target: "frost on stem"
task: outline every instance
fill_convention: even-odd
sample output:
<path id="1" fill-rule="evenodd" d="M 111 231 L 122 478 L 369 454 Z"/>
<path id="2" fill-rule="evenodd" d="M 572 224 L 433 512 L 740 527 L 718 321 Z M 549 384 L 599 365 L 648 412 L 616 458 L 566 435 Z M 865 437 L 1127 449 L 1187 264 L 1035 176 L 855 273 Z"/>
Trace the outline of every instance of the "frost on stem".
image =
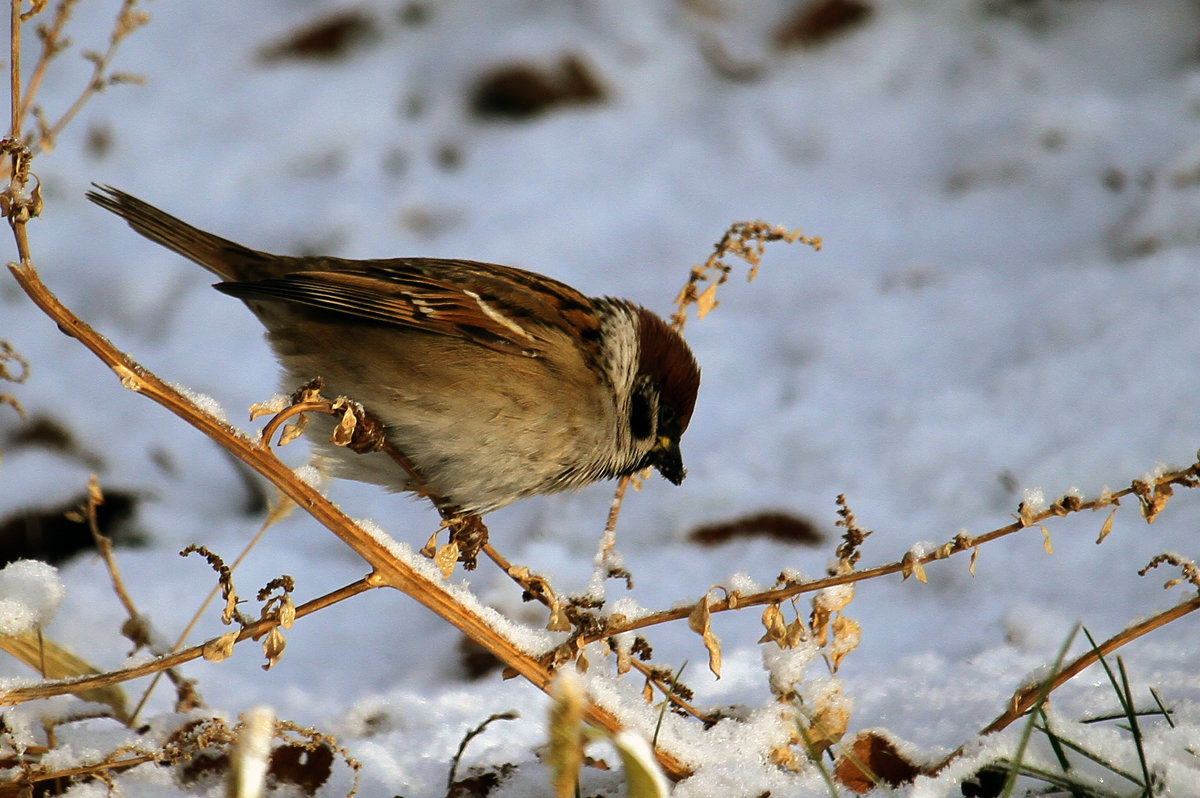
<path id="1" fill-rule="evenodd" d="M 1043 490 L 1039 488 L 1029 488 L 1024 491 L 1018 509 L 1018 517 L 1022 525 L 1026 527 L 1036 523 L 1036 517 L 1046 510 L 1046 500 Z"/>

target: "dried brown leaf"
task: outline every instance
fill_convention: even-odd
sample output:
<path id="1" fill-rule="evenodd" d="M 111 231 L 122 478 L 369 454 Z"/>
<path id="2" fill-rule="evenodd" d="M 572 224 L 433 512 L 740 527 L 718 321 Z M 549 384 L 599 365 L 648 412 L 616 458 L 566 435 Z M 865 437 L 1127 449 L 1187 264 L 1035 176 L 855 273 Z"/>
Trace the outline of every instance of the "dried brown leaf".
<path id="1" fill-rule="evenodd" d="M 702 319 L 719 304 L 716 298 L 716 293 L 718 285 L 715 281 L 696 297 L 697 313 L 697 318 Z"/>
<path id="2" fill-rule="evenodd" d="M 296 422 L 285 424 L 280 435 L 278 445 L 283 446 L 300 437 L 303 433 L 308 423 L 308 416 L 302 413 L 297 416 Z"/>
<path id="3" fill-rule="evenodd" d="M 860 794 L 869 792 L 882 784 L 895 787 L 911 783 L 921 772 L 920 767 L 903 756 L 889 739 L 873 731 L 864 731 L 859 733 L 837 759 L 834 772 L 838 783 Z"/>
<path id="4" fill-rule="evenodd" d="M 1145 493 L 1137 493 L 1141 503 L 1142 513 L 1147 523 L 1153 523 L 1159 513 L 1165 506 L 1173 494 L 1173 487 L 1168 483 L 1148 487 Z"/>
<path id="5" fill-rule="evenodd" d="M 553 601 L 549 620 L 546 628 L 550 631 L 556 631 L 561 632 L 570 631 L 572 626 L 568 616 L 565 610 L 557 601 Z"/>
<path id="6" fill-rule="evenodd" d="M 273 415 L 281 412 L 287 407 L 287 399 L 280 395 L 264 402 L 252 404 L 249 409 L 250 419 L 252 421 L 264 415 Z"/>
<path id="7" fill-rule="evenodd" d="M 628 647 L 618 646 L 616 649 L 617 671 L 618 675 L 623 675 L 629 672 L 632 667 L 632 652 Z"/>
<path id="8" fill-rule="evenodd" d="M 825 646 L 827 638 L 828 626 L 831 616 L 830 611 L 814 602 L 813 608 L 810 621 L 810 625 L 814 638 L 819 646 Z"/>
<path id="9" fill-rule="evenodd" d="M 219 662 L 231 656 L 239 634 L 234 630 L 206 642 L 203 647 L 203 658 L 208 661 Z"/>
<path id="10" fill-rule="evenodd" d="M 1097 544 L 1101 544 L 1104 540 L 1112 531 L 1113 521 L 1117 508 L 1113 508 L 1108 515 L 1102 525 L 1096 542 Z"/>
<path id="11" fill-rule="evenodd" d="M 803 769 L 801 762 L 796 756 L 794 751 L 788 747 L 782 745 L 771 749 L 768 753 L 768 761 L 773 765 L 787 769 L 793 772 L 798 772 Z"/>
<path id="12" fill-rule="evenodd" d="M 290 596 L 286 595 L 281 597 L 278 612 L 278 618 L 280 626 L 285 629 L 290 629 L 295 621 L 296 615 L 295 607 Z"/>
<path id="13" fill-rule="evenodd" d="M 787 626 L 786 635 L 780 647 L 791 649 L 796 647 L 802 641 L 808 639 L 808 628 L 798 617 Z"/>
<path id="14" fill-rule="evenodd" d="M 907 551 L 901 561 L 902 571 L 902 579 L 906 580 L 909 576 L 913 576 L 922 583 L 927 583 L 925 572 L 922 564 L 912 551 Z"/>
<path id="15" fill-rule="evenodd" d="M 339 420 L 333 431 L 330 439 L 333 444 L 340 446 L 344 446 L 350 443 L 353 438 L 357 425 L 357 417 L 352 408 L 347 406 L 343 411 Z"/>
<path id="16" fill-rule="evenodd" d="M 769 604 L 764 609 L 762 615 L 762 622 L 766 632 L 757 642 L 761 644 L 770 640 L 782 646 L 781 641 L 786 638 L 787 628 L 781 609 L 777 604 Z"/>
<path id="17" fill-rule="evenodd" d="M 434 557 L 434 563 L 442 574 L 444 578 L 448 579 L 453 573 L 459 554 L 459 546 L 455 541 L 451 541 L 439 547 Z"/>
<path id="18" fill-rule="evenodd" d="M 839 741 L 845 733 L 849 720 L 849 712 L 838 688 L 833 687 L 821 693 L 817 700 L 816 711 L 801 724 L 801 732 L 811 752 L 819 755 Z"/>
<path id="19" fill-rule="evenodd" d="M 843 658 L 857 648 L 861 640 L 861 628 L 858 622 L 839 614 L 832 624 L 832 643 L 829 649 L 829 657 L 832 669 L 835 674 Z"/>
<path id="20" fill-rule="evenodd" d="M 279 627 L 274 627 L 268 632 L 263 641 L 262 646 L 264 655 L 267 659 L 267 663 L 262 666 L 263 670 L 268 670 L 278 663 L 286 646 L 286 639 Z"/>
<path id="21" fill-rule="evenodd" d="M 696 604 L 688 619 L 689 628 L 701 636 L 709 655 L 709 667 L 716 677 L 720 679 L 721 661 L 720 641 L 711 630 L 711 613 L 710 608 L 711 592 L 705 594 L 702 600 Z"/>

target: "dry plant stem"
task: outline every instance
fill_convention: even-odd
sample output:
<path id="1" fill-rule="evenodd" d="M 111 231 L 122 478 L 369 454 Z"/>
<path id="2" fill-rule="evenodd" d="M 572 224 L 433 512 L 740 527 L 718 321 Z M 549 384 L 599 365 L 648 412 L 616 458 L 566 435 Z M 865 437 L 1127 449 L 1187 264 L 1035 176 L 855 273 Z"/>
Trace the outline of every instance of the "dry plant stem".
<path id="1" fill-rule="evenodd" d="M 100 554 L 106 565 L 115 592 L 132 622 L 138 622 L 141 616 L 124 585 L 115 559 L 112 554 L 112 540 L 100 533 L 96 511 L 97 507 L 102 500 L 98 484 L 93 476 L 93 482 L 89 484 L 89 494 L 86 515 L 90 532 Z M 161 672 L 156 674 L 152 683 L 130 715 L 126 725 L 133 726 L 150 692 L 161 676 Z M 182 678 L 174 669 L 165 669 L 167 674 L 173 684 L 178 685 L 182 682 Z"/>
<path id="2" fill-rule="evenodd" d="M 43 39 L 42 49 L 25 92 L 25 96 L 19 110 L 21 118 L 25 117 L 29 110 L 32 100 L 36 95 L 50 61 L 62 50 L 63 41 L 62 36 L 62 31 L 70 17 L 70 12 L 78 0 L 60 0 L 55 12 L 54 20 L 46 29 Z"/>
<path id="3" fill-rule="evenodd" d="M 204 612 L 220 591 L 220 584 L 213 586 L 171 648 L 171 652 L 177 651 L 187 639 L 196 625 L 202 617 Z M 270 518 L 260 528 L 235 559 L 230 567 L 231 572 L 235 571 L 240 564 L 262 538 L 272 522 Z M 143 692 L 141 698 L 131 714 L 130 726 L 134 723 L 159 681 L 161 672 L 156 674 Z M 172 669 L 166 671 L 173 684 L 179 685 L 178 677 Z"/>
<path id="4" fill-rule="evenodd" d="M 203 412 L 186 398 L 123 353 L 72 313 L 46 288 L 30 263 L 23 222 L 13 224 L 23 262 L 8 267 L 26 294 L 67 334 L 77 340 L 115 371 L 125 386 L 157 402 L 197 428 L 272 482 L 281 492 L 314 517 L 369 563 L 374 572 L 367 579 L 372 586 L 386 585 L 402 591 L 446 620 L 540 689 L 548 690 L 552 676 L 551 668 L 520 651 L 513 642 L 497 633 L 484 619 L 463 606 L 437 583 L 394 556 L 383 543 L 356 525 L 319 492 L 302 481 L 268 449 L 247 438 L 232 426 Z M 588 721 L 614 733 L 622 727 L 613 713 L 590 702 L 586 712 Z M 666 772 L 675 778 L 683 778 L 689 771 L 679 760 L 660 750 L 656 756 Z M 0 695 L 0 703 L 12 703 L 19 690 Z"/>
<path id="5" fill-rule="evenodd" d="M 52 697 L 95 687 L 107 686 L 158 673 L 202 657 L 207 644 L 212 641 L 207 642 L 128 668 L 90 676 L 60 680 L 11 689 L 0 693 L 0 705 L 15 705 L 28 701 Z M 296 607 L 297 619 L 379 586 L 368 577 Z M 279 624 L 275 619 L 256 621 L 243 629 L 237 637 L 237 643 L 262 636 Z"/>
<path id="6" fill-rule="evenodd" d="M 618 482 L 610 507 L 605 526 L 605 532 L 610 534 L 614 532 L 616 527 L 624 497 L 631 480 L 630 476 L 623 476 Z"/>
<path id="7" fill-rule="evenodd" d="M 121 29 L 127 21 L 127 15 L 131 12 L 136 0 L 124 0 L 118 13 L 117 20 L 107 50 L 93 62 L 93 73 L 84 89 L 58 120 L 44 134 L 38 143 L 40 147 L 46 141 L 53 143 L 62 130 L 70 123 L 94 94 L 103 89 L 108 68 L 123 38 L 130 31 Z M 22 113 L 26 110 L 22 108 Z"/>
<path id="8" fill-rule="evenodd" d="M 1057 672 L 1048 683 L 1041 683 L 1019 689 L 1011 698 L 1008 708 L 979 733 L 982 737 L 1002 730 L 1020 718 L 1036 704 L 1040 694 L 1044 691 L 1048 694 L 1079 674 L 1088 667 L 1099 661 L 1100 656 L 1105 656 L 1138 638 L 1186 615 L 1200 609 L 1200 595 L 1124 629 L 1100 644 L 1097 648 L 1086 652 Z M 965 747 L 960 747 L 935 766 L 931 772 L 937 773 L 962 754 Z"/>
<path id="9" fill-rule="evenodd" d="M 20 73 L 19 69 L 20 57 L 21 0 L 11 0 L 10 35 L 10 55 L 11 109 L 10 137 L 15 141 L 20 141 L 21 105 Z"/>
<path id="10" fill-rule="evenodd" d="M 550 603 L 544 592 L 519 575 L 519 573 L 505 557 L 489 543 L 484 543 L 481 550 L 525 593 L 537 600 L 545 606 L 550 607 Z"/>
<path id="11" fill-rule="evenodd" d="M 86 516 L 90 533 L 101 557 L 109 573 L 113 589 L 132 621 L 140 618 L 139 613 L 124 585 L 118 567 L 112 554 L 112 540 L 100 533 L 96 509 L 102 500 L 99 491 L 99 486 L 93 475 L 89 488 L 89 494 L 86 509 Z"/>
<path id="12" fill-rule="evenodd" d="M 739 609 L 749 606 L 779 603 L 798 595 L 840 585 L 853 583 L 909 571 L 914 564 L 923 565 L 971 550 L 981 545 L 1030 527 L 1034 528 L 1047 519 L 1071 513 L 1117 505 L 1120 499 L 1138 492 L 1138 488 L 1132 486 L 1109 494 L 1102 499 L 1079 502 L 1074 509 L 1064 510 L 1057 505 L 1029 517 L 974 537 L 962 535 L 951 541 L 952 549 L 938 551 L 905 561 L 898 561 L 863 570 L 783 586 L 759 593 L 729 597 L 711 602 L 709 610 L 713 613 Z M 587 638 L 588 642 L 622 632 L 631 631 L 687 618 L 697 605 L 688 605 L 659 612 L 609 627 Z M 1200 471 L 1200 462 L 1187 468 L 1162 475 L 1149 484 L 1155 488 L 1172 485 L 1192 486 Z"/>
<path id="13" fill-rule="evenodd" d="M 275 434 L 289 418 L 307 412 L 321 412 L 333 415 L 332 404 L 324 399 L 305 402 L 299 402 L 290 405 L 274 415 L 264 426 L 260 434 L 260 446 L 268 447 Z"/>
<path id="14" fill-rule="evenodd" d="M 24 785 L 31 785 L 42 782 L 58 779 L 67 780 L 85 776 L 95 775 L 102 771 L 124 770 L 148 762 L 160 762 L 163 757 L 153 754 L 142 754 L 132 756 L 118 761 L 97 763 L 89 765 L 84 765 L 43 773 L 34 773 L 22 776 L 17 779 L 17 783 Z M 60 790 L 52 794 L 61 794 Z"/>
<path id="15" fill-rule="evenodd" d="M 665 698 L 679 708 L 706 724 L 715 724 L 718 719 L 707 716 L 674 693 L 671 684 L 655 676 L 651 669 L 637 660 L 630 660 L 631 666 L 642 674 L 659 690 L 663 693 Z"/>

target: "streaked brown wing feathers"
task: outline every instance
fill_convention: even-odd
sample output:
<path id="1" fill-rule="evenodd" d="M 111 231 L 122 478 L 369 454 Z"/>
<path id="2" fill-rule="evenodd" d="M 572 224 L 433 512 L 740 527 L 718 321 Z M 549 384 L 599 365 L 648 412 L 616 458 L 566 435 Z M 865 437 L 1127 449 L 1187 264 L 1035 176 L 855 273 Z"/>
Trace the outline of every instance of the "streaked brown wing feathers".
<path id="1" fill-rule="evenodd" d="M 263 280 L 219 283 L 217 289 L 245 300 L 273 300 L 352 317 L 469 340 L 496 350 L 538 356 L 550 328 L 565 328 L 567 314 L 575 325 L 589 305 L 587 298 L 567 286 L 520 270 L 466 261 L 402 260 L 373 262 L 369 266 L 333 271 L 301 271 Z"/>

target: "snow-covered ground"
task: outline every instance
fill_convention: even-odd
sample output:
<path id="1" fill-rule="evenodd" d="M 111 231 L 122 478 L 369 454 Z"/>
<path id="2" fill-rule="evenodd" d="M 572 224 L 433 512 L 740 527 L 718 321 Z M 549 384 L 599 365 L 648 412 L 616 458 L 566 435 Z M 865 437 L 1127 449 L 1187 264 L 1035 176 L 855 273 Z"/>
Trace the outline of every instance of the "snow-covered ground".
<path id="1" fill-rule="evenodd" d="M 277 389 L 275 366 L 251 314 L 209 287 L 210 275 L 144 240 L 83 198 L 90 181 L 116 185 L 210 230 L 270 252 L 465 257 L 528 267 L 592 293 L 627 297 L 667 314 L 678 287 L 733 220 L 760 218 L 824 237 L 824 250 L 773 244 L 755 283 L 732 278 L 711 316 L 686 328 L 704 373 L 701 396 L 683 447 L 690 477 L 677 489 L 656 478 L 627 499 L 617 534 L 635 589 L 610 581 L 608 595 L 661 609 L 736 576 L 769 585 L 784 567 L 822 575 L 837 541 L 835 496 L 843 492 L 869 537 L 861 566 L 897 560 L 912 546 L 1008 524 L 1025 489 L 1093 496 L 1163 465 L 1190 465 L 1200 444 L 1200 49 L 1200 7 L 1184 0 L 876 2 L 870 17 L 811 47 L 777 48 L 772 37 L 796 3 L 659 0 L 229 3 L 181 0 L 149 6 L 155 20 L 124 43 L 116 68 L 146 75 L 147 86 L 116 86 L 95 99 L 34 169 L 44 186 L 46 213 L 29 227 L 36 266 L 65 303 L 159 376 L 215 398 L 234 422 Z M 852 708 L 849 731 L 883 727 L 934 760 L 972 738 L 1030 673 L 1052 661 L 1076 620 L 1101 639 L 1185 596 L 1161 590 L 1168 573 L 1135 574 L 1160 550 L 1194 554 L 1200 499 L 1183 490 L 1151 527 L 1127 501 L 1102 547 L 1094 545 L 1102 513 L 1049 523 L 1053 555 L 1036 528 L 983 547 L 972 577 L 965 556 L 928 567 L 928 585 L 896 577 L 864 583 L 845 612 L 862 624 L 862 642 L 837 673 Z M 185 666 L 207 704 L 231 715 L 265 702 L 281 716 L 331 732 L 363 763 L 362 795 L 439 796 L 463 733 L 494 713 L 517 709 L 522 719 L 494 724 L 468 746 L 462 766 L 518 765 L 493 795 L 549 794 L 549 776 L 535 755 L 545 738 L 545 697 L 522 680 L 465 679 L 455 631 L 402 595 L 377 590 L 297 623 L 280 664 L 268 673 L 250 646 L 223 663 Z M 256 530 L 243 478 L 215 445 L 135 394 L 0 280 L 0 335 L 31 362 L 30 380 L 9 390 L 31 414 L 52 417 L 97 458 L 102 486 L 139 496 L 135 524 L 150 544 L 118 555 L 134 599 L 164 637 L 175 638 L 213 581 L 207 566 L 175 552 L 199 542 L 231 559 Z M 1139 702 L 1153 686 L 1176 713 L 1174 732 L 1160 718 L 1143 721 L 1171 795 L 1200 795 L 1200 695 L 1200 629 L 1190 616 L 1121 651 Z M 527 500 L 488 517 L 494 544 L 568 593 L 584 589 L 612 490 L 603 484 L 573 495 Z M 681 622 L 649 631 L 657 661 L 679 666 L 704 707 L 769 705 L 757 609 L 714 618 L 726 662 L 719 682 L 706 671 L 702 641 Z M 482 121 L 469 110 L 470 86 L 485 71 L 516 61 L 552 68 L 575 53 L 605 88 L 606 99 L 515 121 Z M 245 596 L 281 572 L 297 578 L 297 601 L 362 577 L 364 564 L 312 521 L 297 513 L 269 533 L 235 576 Z M 85 555 L 60 569 L 67 593 L 45 633 L 103 669 L 123 662 L 122 612 L 100 564 Z M 700 771 L 677 791 L 686 796 L 828 795 L 820 775 L 766 766 L 750 732 L 704 750 Z M 0 438 L 0 515 L 77 496 L 97 463 Z M 374 21 L 374 32 L 335 61 L 260 60 L 262 48 L 335 9 L 355 8 Z M 810 518 L 828 537 L 816 548 L 745 539 L 710 549 L 687 542 L 692 528 L 768 509 Z M 438 523 L 427 506 L 366 486 L 336 483 L 329 494 L 353 516 L 373 518 L 395 537 L 419 547 Z M 1104 672 L 1094 667 L 1052 697 L 1056 717 L 1073 720 L 1118 709 Z M 505 577 L 486 565 L 466 578 L 475 593 L 510 616 L 538 621 Z M 50 73 L 40 98 L 52 118 L 80 88 L 89 67 L 70 54 Z M 103 48 L 117 0 L 84 0 L 71 29 L 78 46 Z M 142 769 L 117 778 L 123 796 L 218 792 L 216 785 L 171 786 Z M 1110 723 L 1091 742 L 1136 772 L 1133 747 Z M 620 794 L 620 773 L 584 772 L 583 795 Z M 959 794 L 949 775 L 899 794 Z M 146 713 L 169 713 L 172 695 L 160 687 Z M 211 610 L 192 641 L 224 631 Z M 18 430 L 16 414 L 0 406 L 0 437 Z M 344 770 L 320 794 L 345 794 Z M 30 675 L 12 660 L 0 674 Z M 816 661 L 806 678 L 829 676 Z"/>

